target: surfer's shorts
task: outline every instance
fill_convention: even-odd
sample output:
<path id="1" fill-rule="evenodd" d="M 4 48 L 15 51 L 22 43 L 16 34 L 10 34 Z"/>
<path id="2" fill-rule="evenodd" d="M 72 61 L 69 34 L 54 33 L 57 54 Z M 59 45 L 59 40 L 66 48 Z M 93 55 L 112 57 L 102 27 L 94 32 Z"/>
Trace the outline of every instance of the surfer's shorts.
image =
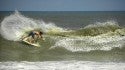
<path id="1" fill-rule="evenodd" d="M 34 39 L 35 33 L 31 32 L 30 32 L 28 36 L 32 36 L 33 40 Z"/>

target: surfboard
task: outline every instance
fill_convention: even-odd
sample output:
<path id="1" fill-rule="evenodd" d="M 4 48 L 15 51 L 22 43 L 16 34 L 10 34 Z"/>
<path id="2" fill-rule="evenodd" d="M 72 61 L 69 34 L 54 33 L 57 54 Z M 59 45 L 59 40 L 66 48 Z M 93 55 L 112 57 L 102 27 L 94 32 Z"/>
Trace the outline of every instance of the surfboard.
<path id="1" fill-rule="evenodd" d="M 37 41 L 36 43 L 31 43 L 27 41 L 28 37 L 26 39 L 25 37 L 22 41 L 27 44 L 30 45 L 37 47 L 40 47 L 40 45 Z"/>

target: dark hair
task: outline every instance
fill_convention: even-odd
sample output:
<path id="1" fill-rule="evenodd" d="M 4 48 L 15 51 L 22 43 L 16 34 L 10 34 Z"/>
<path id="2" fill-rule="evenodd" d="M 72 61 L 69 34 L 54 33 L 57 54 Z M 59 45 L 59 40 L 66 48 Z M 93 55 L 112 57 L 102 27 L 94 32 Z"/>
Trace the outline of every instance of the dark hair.
<path id="1" fill-rule="evenodd" d="M 40 31 L 39 34 L 42 35 L 44 33 Z"/>

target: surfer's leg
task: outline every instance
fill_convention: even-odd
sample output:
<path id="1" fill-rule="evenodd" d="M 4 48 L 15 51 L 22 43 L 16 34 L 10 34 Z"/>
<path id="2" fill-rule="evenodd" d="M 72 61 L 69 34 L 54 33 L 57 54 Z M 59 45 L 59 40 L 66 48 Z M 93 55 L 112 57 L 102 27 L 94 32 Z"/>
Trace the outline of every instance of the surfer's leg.
<path id="1" fill-rule="evenodd" d="M 28 37 L 27 41 L 30 43 L 32 43 L 33 39 L 31 36 L 29 37 Z"/>
<path id="2" fill-rule="evenodd" d="M 31 43 L 32 41 L 30 37 L 28 41 Z"/>
<path id="3" fill-rule="evenodd" d="M 30 43 L 34 43 L 34 39 L 33 41 L 32 39 Z"/>

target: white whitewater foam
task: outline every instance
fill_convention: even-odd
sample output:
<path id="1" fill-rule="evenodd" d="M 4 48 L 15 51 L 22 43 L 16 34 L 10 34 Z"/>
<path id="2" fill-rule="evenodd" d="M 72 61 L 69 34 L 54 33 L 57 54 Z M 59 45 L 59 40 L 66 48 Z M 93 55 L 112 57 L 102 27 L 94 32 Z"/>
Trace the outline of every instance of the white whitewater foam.
<path id="1" fill-rule="evenodd" d="M 120 48 L 124 47 L 125 43 L 125 36 L 121 36 L 124 35 L 125 35 L 125 29 L 117 29 L 117 30 L 113 32 L 112 30 L 112 32 L 110 31 L 104 34 L 100 34 L 96 36 L 80 36 L 82 37 L 78 36 L 74 36 L 66 37 L 61 39 L 60 37 L 56 42 L 50 49 L 53 49 L 58 47 L 62 47 L 68 50 L 73 52 L 82 51 L 89 52 L 87 51 L 97 50 L 101 50 L 108 51 L 116 47 Z M 121 27 L 116 23 L 118 22 L 112 21 L 109 21 L 101 23 L 99 22 L 95 24 L 91 24 L 85 27 L 85 28 L 89 28 L 93 27 L 97 28 L 95 27 L 101 27 L 114 26 Z"/>
<path id="2" fill-rule="evenodd" d="M 62 47 L 70 51 L 74 52 L 81 51 L 86 51 L 84 52 L 95 50 L 103 50 L 107 51 L 112 49 L 116 47 L 120 48 L 124 47 L 125 41 L 125 36 L 113 35 L 115 36 L 107 36 L 104 34 L 96 36 L 92 36 L 78 37 L 66 37 L 62 39 L 60 39 L 57 41 L 56 41 L 55 45 L 50 48 L 51 49 L 53 49 L 57 47 Z"/>
<path id="3" fill-rule="evenodd" d="M 115 62 L 98 62 L 84 61 L 51 61 L 37 62 L 32 62 L 22 61 L 20 62 L 0 62 L 0 70 L 125 70 L 125 63 L 117 62 L 119 63 Z"/>
<path id="4" fill-rule="evenodd" d="M 35 23 L 35 21 L 33 19 L 27 18 L 22 15 L 17 11 L 15 13 L 9 16 L 4 18 L 4 19 L 1 23 L 1 33 L 4 38 L 10 40 L 14 40 L 15 41 L 20 39 L 20 38 L 24 33 L 24 31 L 31 30 L 32 30 L 39 27 L 39 25 Z"/>

